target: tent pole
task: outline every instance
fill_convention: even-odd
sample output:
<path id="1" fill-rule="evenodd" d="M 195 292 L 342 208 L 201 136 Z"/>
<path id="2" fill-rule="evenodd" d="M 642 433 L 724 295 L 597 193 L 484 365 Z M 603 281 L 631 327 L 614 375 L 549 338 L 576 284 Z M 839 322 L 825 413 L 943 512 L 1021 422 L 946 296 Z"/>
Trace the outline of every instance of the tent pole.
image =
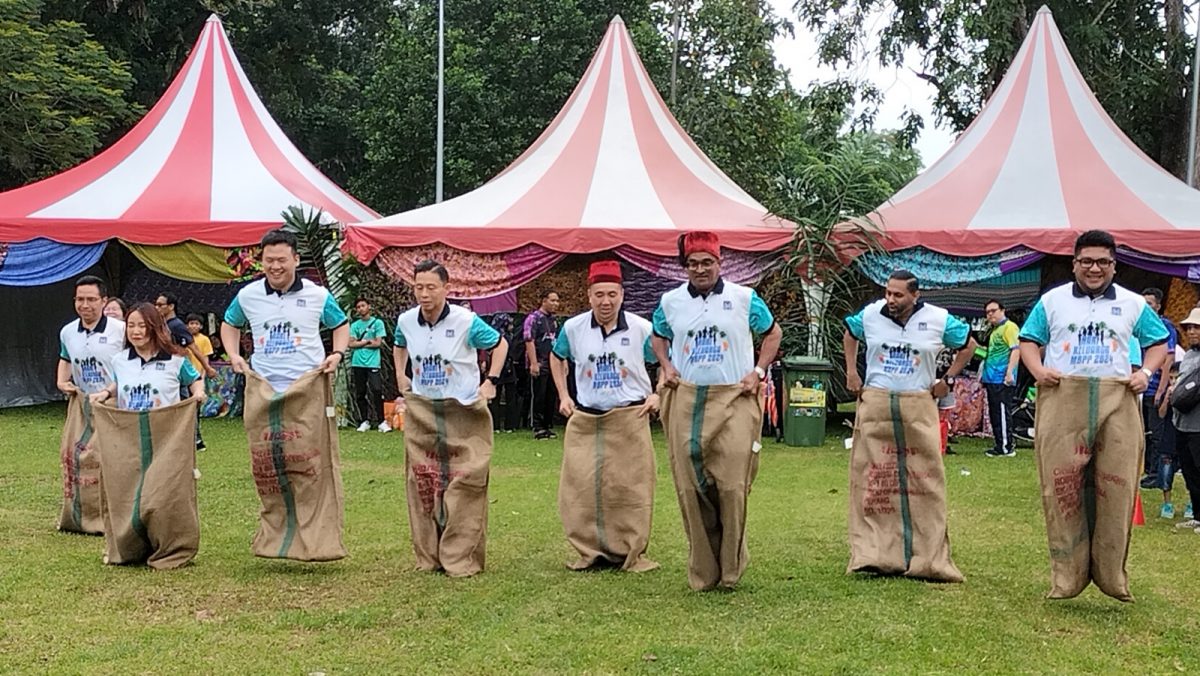
<path id="1" fill-rule="evenodd" d="M 1197 133 L 1197 90 L 1200 85 L 1200 8 L 1197 9 L 1196 42 L 1192 67 L 1192 86 L 1190 96 L 1190 113 L 1189 132 L 1188 155 L 1186 175 L 1187 183 L 1190 187 L 1195 187 L 1196 139 Z"/>
<path id="2" fill-rule="evenodd" d="M 444 144 L 444 0 L 439 0 L 438 5 L 438 71 L 436 153 L 436 173 L 435 202 L 439 203 L 443 201 Z"/>
<path id="3" fill-rule="evenodd" d="M 677 66 L 679 58 L 679 45 L 681 29 L 681 0 L 675 0 L 673 3 L 673 24 L 672 57 L 670 75 L 670 105 L 673 109 L 676 103 L 677 79 Z"/>

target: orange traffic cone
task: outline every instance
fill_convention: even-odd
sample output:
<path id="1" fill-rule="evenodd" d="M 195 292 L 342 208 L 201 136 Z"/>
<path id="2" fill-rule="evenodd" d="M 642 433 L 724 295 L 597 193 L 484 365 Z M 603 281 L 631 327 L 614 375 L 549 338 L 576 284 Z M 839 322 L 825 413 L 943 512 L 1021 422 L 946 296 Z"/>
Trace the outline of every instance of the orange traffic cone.
<path id="1" fill-rule="evenodd" d="M 1145 526 L 1145 519 L 1142 502 L 1139 491 L 1135 496 L 1135 502 L 1132 522 L 1134 526 Z"/>

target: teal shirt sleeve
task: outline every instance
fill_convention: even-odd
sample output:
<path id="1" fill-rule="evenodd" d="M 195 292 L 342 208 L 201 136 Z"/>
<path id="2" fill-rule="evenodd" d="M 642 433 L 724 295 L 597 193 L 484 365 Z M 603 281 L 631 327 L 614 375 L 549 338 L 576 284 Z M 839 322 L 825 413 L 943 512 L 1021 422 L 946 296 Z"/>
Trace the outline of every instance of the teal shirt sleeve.
<path id="1" fill-rule="evenodd" d="M 1136 335 L 1131 337 L 1129 344 L 1130 359 L 1130 363 L 1133 369 L 1140 369 L 1144 363 L 1142 346 L 1139 344 L 1139 340 Z"/>
<path id="2" fill-rule="evenodd" d="M 59 356 L 61 360 L 70 361 L 70 357 L 65 344 L 60 340 L 60 352 Z"/>
<path id="3" fill-rule="evenodd" d="M 1020 331 L 1019 337 L 1021 340 L 1030 341 L 1042 345 L 1046 345 L 1050 339 L 1049 329 L 1045 309 L 1041 299 L 1034 306 Z"/>
<path id="4" fill-rule="evenodd" d="M 658 360 L 656 355 L 653 350 L 651 337 L 648 336 L 645 340 L 643 346 L 643 353 L 644 359 L 647 364 L 657 364 Z"/>
<path id="5" fill-rule="evenodd" d="M 757 335 L 762 335 L 771 329 L 775 324 L 775 320 L 771 312 L 765 303 L 757 293 L 758 292 L 752 290 L 751 293 L 749 313 L 749 324 L 753 333 Z"/>
<path id="6" fill-rule="evenodd" d="M 407 346 L 406 339 L 403 333 L 398 318 L 394 334 L 393 343 L 395 347 L 404 348 Z"/>
<path id="7" fill-rule="evenodd" d="M 653 329 L 654 333 L 668 340 L 673 340 L 674 336 L 673 331 L 668 323 L 661 302 L 653 313 L 652 319 Z"/>
<path id="8" fill-rule="evenodd" d="M 178 376 L 181 387 L 185 390 L 200 379 L 199 373 L 188 359 L 183 359 Z"/>
<path id="9" fill-rule="evenodd" d="M 966 346 L 970 337 L 970 333 L 969 326 L 960 319 L 952 314 L 948 314 L 945 329 L 943 333 L 943 345 L 949 349 L 959 350 Z"/>
<path id="10" fill-rule="evenodd" d="M 567 361 L 572 360 L 572 354 L 566 330 L 560 330 L 552 348 L 552 352 L 562 360 Z"/>
<path id="11" fill-rule="evenodd" d="M 235 296 L 226 311 L 224 315 L 223 321 L 232 326 L 239 328 L 246 328 L 249 323 L 241 307 L 237 296 Z"/>
<path id="12" fill-rule="evenodd" d="M 1167 341 L 1169 333 L 1158 314 L 1148 305 L 1143 305 L 1143 309 L 1133 329 L 1133 335 L 1140 344 L 1140 347 L 1145 348 Z"/>
<path id="13" fill-rule="evenodd" d="M 383 321 L 379 318 L 375 318 L 371 338 L 386 338 L 386 328 Z"/>
<path id="14" fill-rule="evenodd" d="M 475 349 L 489 350 L 497 346 L 500 340 L 500 333 L 476 315 L 472 321 L 468 337 L 468 345 Z"/>
<path id="15" fill-rule="evenodd" d="M 321 325 L 326 328 L 336 328 L 346 323 L 348 319 L 345 313 L 337 303 L 331 294 L 326 291 L 326 298 L 321 318 Z"/>
<path id="16" fill-rule="evenodd" d="M 844 323 L 846 328 L 854 338 L 861 342 L 865 340 L 863 319 L 865 308 L 858 311 L 858 312 L 845 318 Z"/>

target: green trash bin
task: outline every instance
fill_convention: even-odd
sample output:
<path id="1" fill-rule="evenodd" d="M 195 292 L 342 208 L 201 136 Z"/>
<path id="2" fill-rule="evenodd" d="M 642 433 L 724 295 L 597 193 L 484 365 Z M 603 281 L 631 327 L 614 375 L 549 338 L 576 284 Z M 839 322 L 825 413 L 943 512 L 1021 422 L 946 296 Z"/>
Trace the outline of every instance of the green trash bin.
<path id="1" fill-rule="evenodd" d="M 824 444 L 826 431 L 827 398 L 833 365 L 825 359 L 805 356 L 794 356 L 782 358 L 784 383 L 783 397 L 784 423 L 784 442 L 790 446 L 820 446 Z"/>

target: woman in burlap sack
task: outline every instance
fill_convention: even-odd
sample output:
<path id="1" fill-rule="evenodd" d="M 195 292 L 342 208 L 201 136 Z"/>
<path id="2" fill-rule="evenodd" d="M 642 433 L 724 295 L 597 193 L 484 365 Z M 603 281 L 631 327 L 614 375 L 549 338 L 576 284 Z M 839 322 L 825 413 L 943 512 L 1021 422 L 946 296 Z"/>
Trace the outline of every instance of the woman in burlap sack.
<path id="1" fill-rule="evenodd" d="M 560 404 L 559 409 L 568 421 L 564 438 L 564 455 L 558 495 L 559 512 L 568 541 L 580 556 L 567 567 L 579 571 L 598 566 L 614 566 L 626 571 L 642 572 L 658 568 L 658 564 L 646 558 L 652 520 L 656 464 L 650 430 L 650 415 L 658 410 L 659 398 L 654 392 L 645 364 L 656 362 L 651 346 L 652 327 L 649 321 L 623 310 L 622 272 L 618 261 L 598 261 L 591 264 L 588 275 L 588 297 L 591 310 L 567 320 L 553 345 L 550 365 Z M 573 363 L 577 400 L 572 400 L 567 383 L 568 361 Z"/>
<path id="2" fill-rule="evenodd" d="M 147 564 L 156 569 L 176 568 L 190 562 L 199 548 L 199 522 L 195 484 L 194 431 L 196 409 L 205 398 L 204 380 L 172 339 L 160 314 L 150 303 L 140 303 L 130 310 L 126 320 L 126 341 L 131 347 L 110 357 L 110 368 L 114 382 L 101 392 L 91 394 L 101 458 L 106 551 L 104 559 L 107 564 Z"/>
<path id="3" fill-rule="evenodd" d="M 1038 382 L 1035 445 L 1051 560 L 1051 599 L 1074 598 L 1093 581 L 1103 593 L 1123 601 L 1132 601 L 1125 569 L 1144 446 L 1140 397 L 1167 356 L 1168 331 L 1143 296 L 1114 284 L 1116 242 L 1110 233 L 1093 229 L 1080 235 L 1074 244 L 1073 282 L 1049 290 L 1037 301 L 1020 333 L 1022 362 Z M 1131 366 L 1131 339 L 1143 348 L 1142 367 L 1135 372 Z"/>
<path id="4" fill-rule="evenodd" d="M 753 289 L 722 279 L 719 238 L 712 232 L 690 232 L 678 238 L 679 262 L 687 271 L 689 282 L 665 294 L 653 316 L 653 350 L 662 367 L 662 413 L 672 471 L 689 546 L 688 582 L 691 589 L 734 588 L 744 573 L 749 560 L 745 537 L 748 495 L 758 468 L 762 412 L 761 388 L 766 369 L 778 351 L 782 333 L 769 309 Z M 757 362 L 754 353 L 754 336 L 763 338 Z"/>
<path id="5" fill-rule="evenodd" d="M 966 324 L 943 309 L 919 300 L 919 282 L 910 271 L 898 270 L 889 275 L 884 298 L 871 303 L 845 320 L 844 349 L 848 390 L 858 394 L 850 467 L 849 539 L 851 552 L 847 572 L 866 572 L 959 583 L 964 578 L 951 559 L 946 520 L 945 482 L 937 400 L 948 395 L 956 377 L 968 362 L 976 347 Z M 943 378 L 936 378 L 937 356 L 944 347 L 956 352 Z M 856 369 L 859 342 L 866 343 L 866 383 Z"/>

